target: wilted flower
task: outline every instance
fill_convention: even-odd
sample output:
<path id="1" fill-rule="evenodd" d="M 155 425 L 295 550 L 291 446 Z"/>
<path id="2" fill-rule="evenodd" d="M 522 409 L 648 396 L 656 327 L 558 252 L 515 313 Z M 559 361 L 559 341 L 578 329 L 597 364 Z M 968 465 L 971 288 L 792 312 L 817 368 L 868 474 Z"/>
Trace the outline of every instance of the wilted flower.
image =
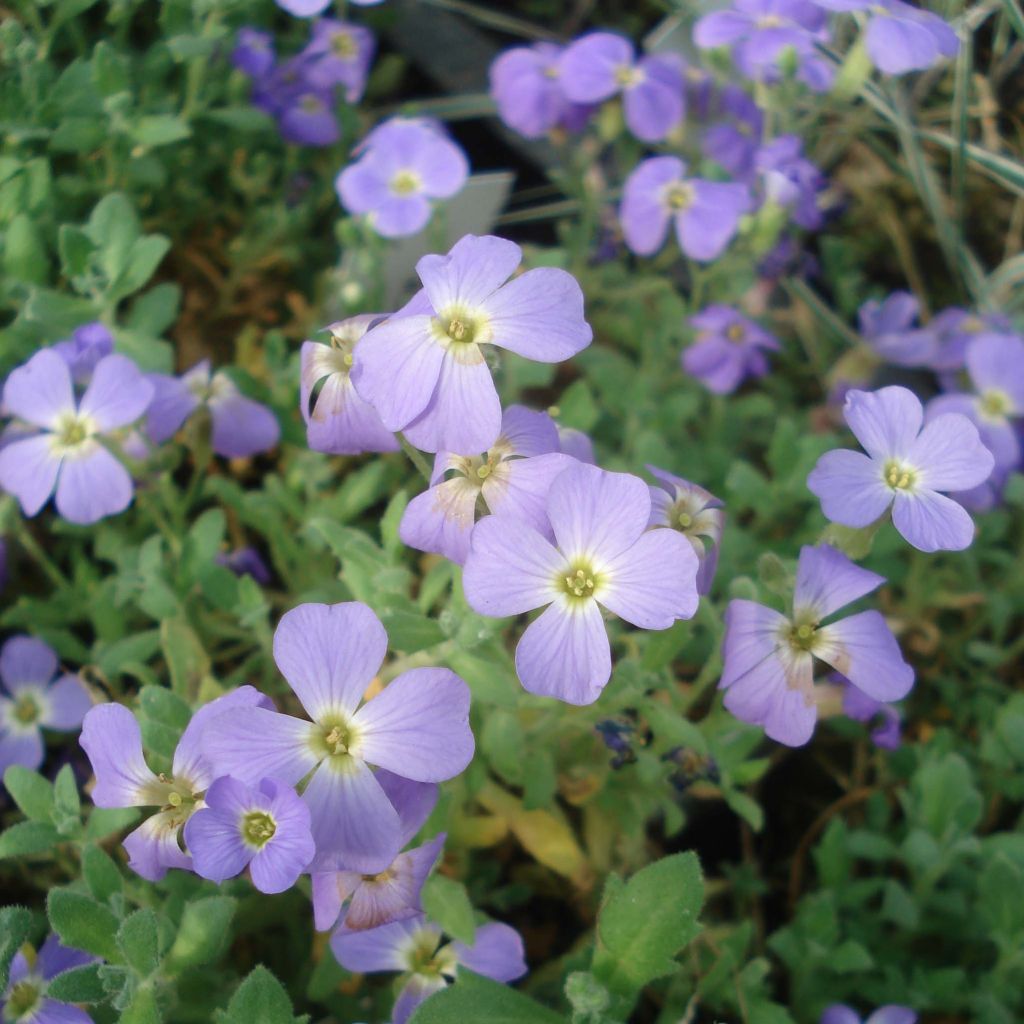
<path id="1" fill-rule="evenodd" d="M 359 973 L 402 972 L 404 979 L 392 1012 L 392 1024 L 406 1024 L 418 1005 L 455 978 L 460 966 L 499 982 L 510 982 L 526 973 L 523 944 L 517 932 L 507 925 L 494 921 L 477 927 L 474 941 L 470 946 L 459 942 L 443 943 L 442 929 L 420 916 L 364 931 L 337 930 L 331 938 L 331 948 L 339 963 L 348 970 Z"/>
<path id="2" fill-rule="evenodd" d="M 761 377 L 769 371 L 764 351 L 778 351 L 780 345 L 774 335 L 730 307 L 721 305 L 711 305 L 688 321 L 697 331 L 695 343 L 684 350 L 681 359 L 683 369 L 700 380 L 711 391 L 717 394 L 731 394 L 747 377 Z"/>
<path id="3" fill-rule="evenodd" d="M 230 458 L 248 457 L 272 448 L 280 437 L 280 427 L 272 411 L 262 404 L 244 396 L 226 373 L 219 371 L 211 373 L 210 360 L 203 360 L 180 377 L 150 373 L 149 378 L 155 388 L 155 396 L 147 414 L 146 427 L 150 439 L 155 443 L 161 443 L 174 435 L 188 417 L 201 408 L 208 408 L 212 423 L 211 445 L 215 453 Z"/>
<path id="4" fill-rule="evenodd" d="M 557 431 L 549 415 L 512 405 L 503 413 L 501 434 L 485 456 L 466 457 L 445 452 L 437 453 L 430 488 L 409 502 L 401 521 L 399 534 L 404 544 L 424 551 L 438 553 L 460 564 L 464 563 L 470 548 L 470 535 L 481 503 L 481 513 L 519 519 L 551 538 L 546 512 L 546 500 L 551 484 L 575 460 L 558 452 L 559 442 Z"/>
<path id="5" fill-rule="evenodd" d="M 39 768 L 44 759 L 43 728 L 61 731 L 73 731 L 78 729 L 93 702 L 79 676 L 64 673 L 54 682 L 58 669 L 57 655 L 46 643 L 28 636 L 15 636 L 6 641 L 0 651 L 0 681 L 7 694 L 0 693 L 0 779 L 8 766 L 17 764 L 33 770 Z"/>
<path id="6" fill-rule="evenodd" d="M 576 354 L 589 344 L 593 333 L 583 317 L 583 295 L 573 276 L 558 268 L 536 268 L 508 281 L 519 265 L 522 253 L 518 245 L 497 237 L 465 235 L 446 256 L 427 255 L 416 264 L 424 288 L 397 314 L 368 331 L 355 346 L 353 380 L 358 394 L 372 404 L 389 430 L 401 430 L 418 449 L 474 456 L 491 448 L 501 431 L 501 406 L 481 346 L 487 344 L 506 348 L 528 359 L 554 363 Z"/>
<path id="7" fill-rule="evenodd" d="M 114 352 L 114 337 L 102 322 L 91 322 L 75 329 L 69 339 L 57 342 L 52 347 L 68 364 L 74 384 L 79 387 L 87 385 L 99 361 Z"/>
<path id="8" fill-rule="evenodd" d="M 670 224 L 674 223 L 679 246 L 687 256 L 700 261 L 714 260 L 723 252 L 736 233 L 740 217 L 751 209 L 751 196 L 745 184 L 725 183 L 686 177 L 687 164 L 672 155 L 646 159 L 634 169 L 624 185 L 620 214 L 625 240 L 631 250 L 645 256 L 655 253 L 664 243 Z"/>
<path id="9" fill-rule="evenodd" d="M 47 994 L 48 984 L 66 971 L 98 962 L 95 956 L 62 945 L 55 935 L 49 935 L 40 948 L 32 965 L 22 950 L 16 951 L 10 965 L 10 973 L 7 988 L 0 996 L 0 1018 L 13 1024 L 91 1024 L 92 1018 L 82 1009 L 69 1003 L 50 998 Z"/>
<path id="10" fill-rule="evenodd" d="M 129 855 L 129 866 L 146 880 L 159 881 L 170 867 L 191 869 L 191 859 L 178 842 L 181 830 L 199 804 L 215 776 L 202 752 L 202 735 L 212 718 L 224 712 L 237 715 L 243 708 L 272 707 L 271 702 L 251 686 L 242 686 L 199 708 L 193 715 L 174 752 L 171 777 L 153 774 L 145 761 L 139 724 L 131 711 L 122 705 L 112 703 L 95 706 L 85 715 L 80 742 L 90 760 L 96 780 L 91 800 L 98 807 L 159 807 L 159 811 L 126 837 L 123 844 Z"/>
<path id="11" fill-rule="evenodd" d="M 136 421 L 148 408 L 155 390 L 131 360 L 119 354 L 107 355 L 95 365 L 90 383 L 81 399 L 76 402 L 71 372 L 66 361 L 52 349 L 43 349 L 8 376 L 2 395 L 5 410 L 39 430 L 27 436 L 21 435 L 0 450 L 0 486 L 17 497 L 26 516 L 36 515 L 56 488 L 56 507 L 61 516 L 73 523 L 88 524 L 124 510 L 130 504 L 134 490 L 130 474 L 100 439 Z"/>
<path id="12" fill-rule="evenodd" d="M 724 706 L 742 721 L 762 726 L 769 737 L 790 746 L 801 746 L 811 738 L 817 717 L 813 669 L 814 658 L 824 660 L 869 696 L 884 702 L 901 699 L 912 687 L 914 676 L 882 614 L 871 609 L 823 626 L 821 621 L 886 582 L 883 577 L 859 567 L 834 548 L 824 545 L 801 548 L 791 614 L 787 616 L 750 600 L 731 600 L 725 615 L 726 628 L 723 643 L 723 672 L 719 687 L 725 690 Z"/>
<path id="13" fill-rule="evenodd" d="M 546 507 L 556 545 L 532 527 L 516 519 L 487 517 L 475 526 L 463 578 L 466 600 L 477 613 L 495 617 L 518 615 L 544 606 L 545 610 L 525 631 L 516 650 L 516 670 L 523 685 L 530 693 L 555 697 L 578 706 L 595 702 L 611 676 L 611 651 L 601 611 L 602 606 L 640 629 L 667 629 L 678 619 L 691 618 L 697 609 L 696 577 L 699 563 L 690 540 L 673 530 L 650 530 L 651 500 L 648 487 L 636 477 L 577 463 L 560 474 L 550 488 Z"/>
<path id="14" fill-rule="evenodd" d="M 368 874 L 385 870 L 400 849 L 402 830 L 397 812 L 369 766 L 376 765 L 417 782 L 439 782 L 460 773 L 472 759 L 474 744 L 468 722 L 469 690 L 461 679 L 445 668 L 415 668 L 400 675 L 372 699 L 362 703 L 363 694 L 382 665 L 388 638 L 377 616 L 364 604 L 352 602 L 333 605 L 303 604 L 284 614 L 274 635 L 274 660 L 313 722 L 259 707 L 242 708 L 217 717 L 204 736 L 204 752 L 218 774 L 227 774 L 253 785 L 266 776 L 291 786 L 309 777 L 301 796 L 309 806 L 317 852 L 313 870 L 353 870 Z"/>
<path id="15" fill-rule="evenodd" d="M 991 473 L 995 460 L 981 440 L 977 428 L 963 414 L 942 414 L 923 426 L 923 408 L 916 396 L 905 388 L 892 386 L 874 392 L 850 391 L 846 398 L 843 416 L 868 455 L 845 449 L 824 453 L 807 479 L 809 489 L 821 499 L 823 513 L 832 521 L 853 528 L 865 528 L 891 509 L 894 526 L 910 544 L 922 551 L 959 550 L 970 545 L 975 531 L 969 515 L 958 503 L 939 492 L 968 490 L 984 481 Z"/>
<path id="16" fill-rule="evenodd" d="M 373 230 L 384 237 L 399 237 L 414 234 L 422 229 L 430 219 L 433 201 L 450 198 L 463 188 L 469 172 L 468 162 L 462 150 L 441 132 L 424 121 L 395 119 L 375 129 L 372 140 L 357 161 L 344 169 L 336 178 L 336 188 L 340 201 L 351 214 L 365 215 Z"/>
<path id="17" fill-rule="evenodd" d="M 623 36 L 607 32 L 593 32 L 568 45 L 560 60 L 560 77 L 565 94 L 573 103 L 586 104 L 599 103 L 621 93 L 626 124 L 635 137 L 647 142 L 662 141 L 682 121 L 685 111 L 684 67 L 681 58 L 674 54 L 657 54 L 637 58 L 632 43 Z"/>

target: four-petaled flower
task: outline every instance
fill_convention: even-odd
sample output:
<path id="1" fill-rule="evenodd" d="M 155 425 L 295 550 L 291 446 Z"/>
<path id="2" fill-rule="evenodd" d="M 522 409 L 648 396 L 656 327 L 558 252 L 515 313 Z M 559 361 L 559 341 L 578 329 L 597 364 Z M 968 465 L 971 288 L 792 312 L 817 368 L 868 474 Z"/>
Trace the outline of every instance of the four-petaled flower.
<path id="1" fill-rule="evenodd" d="M 689 323 L 697 332 L 695 342 L 683 351 L 681 363 L 684 370 L 701 381 L 714 394 L 730 394 L 748 377 L 762 377 L 769 371 L 765 351 L 778 351 L 779 343 L 773 335 L 757 323 L 730 307 L 718 304 L 709 306 L 689 319 Z"/>

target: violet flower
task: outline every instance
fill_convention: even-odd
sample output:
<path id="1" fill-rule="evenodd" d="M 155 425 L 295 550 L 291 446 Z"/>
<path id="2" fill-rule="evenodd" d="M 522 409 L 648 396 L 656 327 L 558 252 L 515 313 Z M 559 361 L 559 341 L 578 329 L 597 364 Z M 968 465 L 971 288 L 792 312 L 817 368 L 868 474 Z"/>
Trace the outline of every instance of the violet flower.
<path id="1" fill-rule="evenodd" d="M 155 396 L 147 414 L 146 428 L 151 441 L 159 444 L 173 436 L 189 416 L 201 408 L 208 409 L 212 423 L 211 444 L 214 452 L 225 457 L 234 458 L 248 457 L 270 449 L 278 443 L 280 427 L 272 411 L 262 404 L 244 396 L 224 371 L 211 372 L 210 360 L 203 360 L 180 377 L 150 373 L 149 378 L 155 388 Z"/>
<path id="2" fill-rule="evenodd" d="M 367 332 L 355 347 L 353 379 L 357 392 L 376 409 L 388 430 L 401 430 L 412 445 L 429 452 L 445 451 L 471 456 L 490 449 L 501 431 L 501 408 L 482 346 L 494 344 L 536 361 L 555 362 L 571 357 L 591 343 L 592 330 L 583 318 L 583 295 L 575 279 L 563 269 L 538 267 L 508 281 L 521 262 L 521 247 L 499 237 L 466 235 L 444 256 L 427 254 L 416 265 L 423 288 L 402 310 Z"/>
<path id="3" fill-rule="evenodd" d="M 611 650 L 600 608 L 604 607 L 638 628 L 661 630 L 696 613 L 698 601 L 696 586 L 698 560 L 690 540 L 673 530 L 647 530 L 651 519 L 651 497 L 647 486 L 638 478 L 577 463 L 560 474 L 550 488 L 546 508 L 556 545 L 528 524 L 515 519 L 487 517 L 475 526 L 463 577 L 466 600 L 477 613 L 499 618 L 546 608 L 527 628 L 516 649 L 516 670 L 527 691 L 580 705 L 596 701 L 611 675 Z"/>
<path id="4" fill-rule="evenodd" d="M 928 361 L 928 366 L 941 374 L 962 369 L 965 365 L 967 347 L 976 338 L 987 335 L 1013 335 L 1010 319 L 1001 314 L 978 314 L 952 306 L 938 314 L 929 322 L 929 329 L 936 339 L 935 351 Z"/>
<path id="5" fill-rule="evenodd" d="M 706 128 L 702 137 L 701 148 L 704 155 L 719 164 L 732 176 L 737 179 L 746 178 L 752 174 L 755 168 L 755 158 L 763 133 L 764 115 L 753 99 L 742 89 L 733 85 L 726 85 L 717 96 L 716 120 Z"/>
<path id="6" fill-rule="evenodd" d="M 864 1020 L 863 1024 L 916 1024 L 918 1017 L 915 1011 L 907 1007 L 894 1004 L 889 1004 L 876 1010 Z M 862 1024 L 860 1016 L 851 1008 L 843 1004 L 833 1004 L 825 1009 L 818 1024 Z"/>
<path id="7" fill-rule="evenodd" d="M 375 48 L 374 34 L 364 27 L 333 19 L 323 18 L 314 23 L 310 41 L 301 54 L 307 62 L 306 81 L 320 89 L 330 90 L 337 86 L 343 86 L 345 100 L 350 104 L 356 103 L 363 95 Z"/>
<path id="8" fill-rule="evenodd" d="M 113 353 L 114 347 L 114 337 L 102 322 L 91 322 L 75 329 L 69 339 L 57 342 L 52 347 L 68 364 L 74 384 L 78 387 L 84 387 L 88 384 L 97 365 L 101 359 Z"/>
<path id="9" fill-rule="evenodd" d="M 402 972 L 402 984 L 392 1012 L 392 1024 L 405 1024 L 423 1001 L 455 978 L 460 967 L 506 984 L 527 972 L 522 941 L 516 930 L 502 923 L 492 922 L 477 927 L 474 941 L 470 946 L 457 942 L 444 943 L 441 929 L 422 915 L 364 931 L 337 930 L 331 938 L 331 949 L 339 963 L 349 971 L 361 973 Z"/>
<path id="10" fill-rule="evenodd" d="M 262 79 L 272 71 L 276 61 L 273 36 L 269 33 L 247 26 L 238 31 L 235 45 L 231 55 L 231 62 L 234 67 L 253 78 Z"/>
<path id="11" fill-rule="evenodd" d="M 779 342 L 770 332 L 730 307 L 722 305 L 712 305 L 689 319 L 690 325 L 697 329 L 696 342 L 684 350 L 681 359 L 683 370 L 700 380 L 714 394 L 731 394 L 746 378 L 764 376 L 768 371 L 768 363 L 764 352 L 779 350 Z"/>
<path id="12" fill-rule="evenodd" d="M 7 694 L 0 693 L 0 780 L 7 767 L 17 764 L 33 770 L 41 766 L 44 759 L 43 728 L 67 732 L 78 730 L 92 703 L 88 690 L 78 676 L 68 673 L 58 676 L 57 655 L 46 643 L 28 636 L 15 636 L 6 641 L 0 651 L 0 683 Z"/>
<path id="13" fill-rule="evenodd" d="M 385 870 L 372 875 L 349 870 L 312 873 L 312 894 L 315 928 L 319 931 L 327 931 L 338 925 L 348 931 L 361 931 L 422 914 L 420 898 L 423 886 L 443 847 L 445 837 L 443 833 L 421 845 L 398 854 Z M 384 770 L 378 770 L 376 778 L 397 812 L 401 824 L 400 845 L 403 849 L 413 839 L 433 810 L 437 799 L 437 785 L 409 781 Z"/>
<path id="14" fill-rule="evenodd" d="M 911 293 L 904 291 L 895 291 L 883 301 L 869 300 L 860 307 L 858 314 L 860 333 L 871 348 L 886 361 L 893 364 L 912 367 L 928 365 L 936 351 L 936 337 L 933 331 L 916 325 L 919 309 L 919 302 Z"/>
<path id="15" fill-rule="evenodd" d="M 747 186 L 739 183 L 724 183 L 686 177 L 687 165 L 678 157 L 663 156 L 646 159 L 633 170 L 624 185 L 620 214 L 626 244 L 636 254 L 648 256 L 660 250 L 673 222 L 680 247 L 687 256 L 698 261 L 711 261 L 721 255 L 737 232 L 740 217 L 751 209 L 752 203 Z"/>
<path id="16" fill-rule="evenodd" d="M 329 91 L 310 87 L 295 92 L 287 97 L 278 116 L 278 124 L 283 139 L 294 144 L 321 147 L 332 145 L 340 139 L 340 130 L 333 109 L 333 97 Z"/>
<path id="17" fill-rule="evenodd" d="M 44 942 L 31 966 L 23 951 L 16 952 L 11 963 L 7 988 L 0 996 L 0 1019 L 18 1024 L 91 1024 L 92 1019 L 86 1011 L 72 1004 L 50 998 L 47 994 L 48 984 L 67 971 L 98 962 L 98 958 L 82 951 L 63 946 L 55 935 L 50 935 Z"/>
<path id="18" fill-rule="evenodd" d="M 424 121 L 394 119 L 375 129 L 372 140 L 357 161 L 344 169 L 336 179 L 336 191 L 343 206 L 353 215 L 364 215 L 375 232 L 386 238 L 402 237 L 417 233 L 425 227 L 431 217 L 433 201 L 451 198 L 464 187 L 470 169 L 465 154 L 454 142 Z"/>
<path id="19" fill-rule="evenodd" d="M 766 199 L 789 211 L 793 222 L 805 230 L 818 230 L 824 222 L 824 215 L 819 203 L 819 196 L 828 183 L 817 166 L 803 156 L 803 141 L 797 135 L 782 135 L 758 149 L 755 158 L 755 167 L 761 178 Z"/>
<path id="20" fill-rule="evenodd" d="M 443 452 L 437 453 L 429 489 L 409 502 L 401 521 L 399 535 L 404 544 L 419 550 L 440 554 L 463 565 L 470 550 L 470 536 L 480 504 L 490 515 L 519 519 L 551 539 L 546 512 L 546 499 L 552 483 L 575 460 L 558 452 L 559 440 L 556 428 L 548 415 L 512 405 L 503 414 L 500 436 L 485 455 L 469 457 Z"/>
<path id="21" fill-rule="evenodd" d="M 639 139 L 646 142 L 662 141 L 682 122 L 685 112 L 684 66 L 681 58 L 674 54 L 657 54 L 637 58 L 632 43 L 623 36 L 607 32 L 592 32 L 570 44 L 560 58 L 560 78 L 564 92 L 570 101 L 579 104 L 599 103 L 621 93 L 627 128 Z"/>
<path id="22" fill-rule="evenodd" d="M 271 573 L 264 560 L 257 550 L 251 547 L 245 547 L 229 552 L 218 553 L 214 558 L 215 563 L 227 568 L 237 576 L 249 575 L 257 582 L 265 587 L 271 580 Z"/>
<path id="23" fill-rule="evenodd" d="M 473 757 L 474 741 L 468 722 L 470 695 L 465 682 L 444 668 L 418 668 L 405 672 L 364 704 L 361 697 L 379 670 L 387 650 L 387 636 L 377 616 L 364 604 L 352 602 L 333 605 L 303 604 L 284 614 L 274 635 L 274 660 L 312 721 L 257 707 L 242 708 L 217 717 L 204 736 L 204 752 L 218 774 L 228 774 L 253 785 L 266 776 L 290 786 L 309 778 L 301 795 L 310 808 L 317 854 L 312 870 L 352 870 L 370 874 L 385 870 L 400 849 L 402 830 L 397 812 L 369 765 L 376 765 L 419 783 L 449 780 L 463 770 Z"/>
<path id="24" fill-rule="evenodd" d="M 977 428 L 964 416 L 956 413 L 939 415 L 923 427 L 923 408 L 917 397 L 905 388 L 892 386 L 873 392 L 849 391 L 844 406 L 845 420 L 868 454 L 842 449 L 824 453 L 807 479 L 809 489 L 821 499 L 823 514 L 832 521 L 855 529 L 869 526 L 892 508 L 892 520 L 899 533 L 913 546 L 923 551 L 960 550 L 969 546 L 975 534 L 970 516 L 957 502 L 939 492 L 967 490 L 983 482 L 993 470 L 994 459 L 981 440 Z"/>
<path id="25" fill-rule="evenodd" d="M 325 345 L 312 341 L 304 342 L 301 349 L 300 411 L 306 423 L 308 445 L 313 450 L 331 454 L 354 454 L 397 451 L 400 446 L 393 433 L 385 427 L 376 411 L 358 395 L 351 380 L 354 346 L 371 325 L 383 319 L 380 314 L 369 314 L 354 317 L 329 325 L 330 345 Z M 314 401 L 311 397 L 318 384 L 320 389 Z"/>
<path id="26" fill-rule="evenodd" d="M 0 449 L 0 486 L 17 497 L 26 516 L 36 515 L 56 488 L 56 507 L 62 517 L 76 524 L 90 524 L 128 508 L 133 495 L 133 483 L 127 470 L 100 440 L 134 422 L 147 410 L 155 390 L 131 360 L 119 354 L 108 355 L 97 362 L 90 383 L 81 399 L 76 402 L 71 372 L 66 361 L 52 349 L 43 349 L 9 375 L 3 389 L 3 405 L 8 412 L 39 430 L 28 436 L 22 436 Z"/>
<path id="27" fill-rule="evenodd" d="M 651 507 L 650 527 L 669 527 L 683 534 L 693 547 L 699 566 L 696 579 L 697 593 L 702 596 L 709 593 L 716 569 L 725 519 L 722 502 L 704 488 L 651 465 L 647 465 L 647 470 L 658 480 L 658 485 L 650 487 Z"/>
<path id="28" fill-rule="evenodd" d="M 724 706 L 741 721 L 762 726 L 769 737 L 790 746 L 801 746 L 810 739 L 818 717 L 812 668 L 815 658 L 825 661 L 872 698 L 884 702 L 902 699 L 913 685 L 914 671 L 903 659 L 897 641 L 880 613 L 871 609 L 822 626 L 821 621 L 881 585 L 885 578 L 859 567 L 834 548 L 824 545 L 801 548 L 791 615 L 785 615 L 751 600 L 731 600 L 726 612 L 723 645 L 723 674 L 718 688 L 725 690 Z"/>
<path id="29" fill-rule="evenodd" d="M 80 743 L 88 756 L 97 780 L 91 796 L 96 807 L 156 807 L 161 808 L 124 839 L 123 844 L 129 855 L 129 866 L 146 880 L 159 881 L 171 867 L 191 870 L 191 859 L 178 842 L 181 831 L 216 777 L 202 751 L 203 733 L 212 719 L 223 713 L 238 714 L 242 708 L 273 707 L 270 701 L 251 686 L 242 686 L 204 705 L 194 713 L 174 752 L 171 777 L 154 774 L 145 762 L 140 727 L 130 709 L 113 703 L 94 706 L 85 717 Z"/>

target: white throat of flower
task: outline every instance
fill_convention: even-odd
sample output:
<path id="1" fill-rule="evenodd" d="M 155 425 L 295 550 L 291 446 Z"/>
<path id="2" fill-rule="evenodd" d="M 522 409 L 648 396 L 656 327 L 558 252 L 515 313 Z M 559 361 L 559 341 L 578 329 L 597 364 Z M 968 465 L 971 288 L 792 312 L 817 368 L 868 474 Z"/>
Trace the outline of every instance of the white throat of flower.
<path id="1" fill-rule="evenodd" d="M 1008 392 L 999 388 L 990 388 L 983 391 L 978 397 L 975 404 L 979 417 L 986 422 L 994 424 L 1005 424 L 1007 419 L 1017 414 L 1012 398 Z"/>
<path id="2" fill-rule="evenodd" d="M 444 347 L 456 361 L 469 364 L 475 364 L 483 361 L 483 355 L 479 349 L 479 345 L 490 343 L 493 338 L 493 330 L 490 318 L 484 310 L 471 308 L 460 304 L 454 304 L 444 308 L 431 320 L 430 327 L 431 335 L 436 342 Z"/>
<path id="3" fill-rule="evenodd" d="M 95 443 L 93 439 L 98 432 L 98 424 L 90 417 L 69 409 L 58 418 L 52 434 L 51 445 L 53 452 L 60 456 L 66 457 L 85 454 L 92 450 Z"/>
<path id="4" fill-rule="evenodd" d="M 882 476 L 883 482 L 894 494 L 900 492 L 910 494 L 914 493 L 920 484 L 920 471 L 902 459 L 896 458 L 890 458 L 883 465 Z"/>

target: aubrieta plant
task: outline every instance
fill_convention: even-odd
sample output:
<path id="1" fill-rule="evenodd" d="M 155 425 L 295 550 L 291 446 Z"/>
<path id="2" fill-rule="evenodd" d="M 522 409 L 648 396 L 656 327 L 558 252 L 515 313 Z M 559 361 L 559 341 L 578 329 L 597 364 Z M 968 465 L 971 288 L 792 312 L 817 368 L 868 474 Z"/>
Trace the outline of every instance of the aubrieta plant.
<path id="1" fill-rule="evenodd" d="M 0 1022 L 21 1024 L 1010 1024 L 1024 1017 L 1024 302 L 1022 256 L 1024 17 L 1016 0 L 945 5 L 884 0 L 725 0 L 717 5 L 368 0 L 13 0 L 0 18 L 0 800 Z"/>

